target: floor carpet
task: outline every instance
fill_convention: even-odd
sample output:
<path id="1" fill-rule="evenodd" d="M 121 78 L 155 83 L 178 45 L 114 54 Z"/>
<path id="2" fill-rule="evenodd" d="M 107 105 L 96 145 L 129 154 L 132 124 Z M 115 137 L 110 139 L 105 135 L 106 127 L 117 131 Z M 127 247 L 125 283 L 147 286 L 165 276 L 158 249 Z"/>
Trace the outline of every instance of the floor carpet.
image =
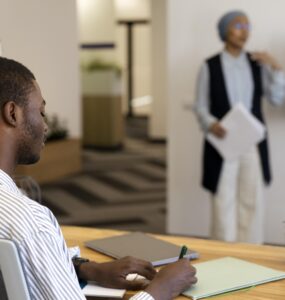
<path id="1" fill-rule="evenodd" d="M 106 152 L 84 149 L 83 154 L 83 172 L 56 182 L 41 186 L 42 194 L 42 203 L 50 208 L 56 216 L 60 224 L 129 230 L 158 233 L 165 233 L 166 199 L 166 172 L 165 145 L 148 143 L 144 140 L 126 139 L 123 150 L 114 152 Z"/>

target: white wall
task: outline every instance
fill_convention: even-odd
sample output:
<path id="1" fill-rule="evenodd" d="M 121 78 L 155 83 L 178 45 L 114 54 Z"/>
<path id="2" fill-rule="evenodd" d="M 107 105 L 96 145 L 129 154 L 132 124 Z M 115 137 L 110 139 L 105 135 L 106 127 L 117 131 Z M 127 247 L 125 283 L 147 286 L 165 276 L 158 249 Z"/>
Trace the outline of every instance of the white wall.
<path id="1" fill-rule="evenodd" d="M 151 27 L 151 23 L 149 24 L 135 25 L 133 28 L 133 98 L 139 98 L 151 95 Z M 115 8 L 115 20 L 151 20 L 151 9 L 150 0 L 114 0 Z M 116 27 L 116 40 L 117 46 L 116 50 L 117 60 L 121 66 L 123 71 L 122 75 L 123 87 L 123 95 L 124 113 L 127 109 L 127 81 L 128 77 L 127 64 L 127 41 L 126 26 L 120 25 Z M 139 108 L 134 108 L 135 115 L 145 114 L 144 113 L 148 114 L 151 108 L 149 106 L 145 107 Z"/>
<path id="2" fill-rule="evenodd" d="M 152 71 L 151 91 L 153 102 L 152 101 L 149 129 L 149 134 L 152 139 L 162 139 L 166 137 L 167 117 L 167 46 L 167 25 L 166 21 L 167 13 L 167 1 L 163 0 L 152 1 L 152 20 L 151 51 L 152 57 L 151 61 Z"/>
<path id="3" fill-rule="evenodd" d="M 285 2 L 281 0 L 270 1 L 266 0 L 261 1 L 255 0 L 221 0 L 217 1 L 205 0 L 168 0 L 168 37 L 169 111 L 169 151 L 168 156 L 169 160 L 168 223 L 168 232 L 175 233 L 208 236 L 210 213 L 210 203 L 208 195 L 200 186 L 201 168 L 201 156 L 202 136 L 193 113 L 189 109 L 194 99 L 194 88 L 198 69 L 204 59 L 219 51 L 222 46 L 218 39 L 216 31 L 216 22 L 223 13 L 231 9 L 245 9 L 253 23 L 252 37 L 248 45 L 248 50 L 268 50 L 285 66 L 285 37 L 284 16 Z M 285 230 L 283 222 L 285 218 L 285 203 L 284 199 L 285 191 L 284 179 L 285 167 L 285 159 L 282 152 L 285 147 L 284 131 L 285 125 L 285 107 L 274 110 L 266 109 L 267 120 L 269 124 L 271 147 L 271 154 L 273 161 L 274 184 L 266 192 L 267 203 L 266 216 L 266 241 L 274 243 L 285 243 Z"/>
<path id="4" fill-rule="evenodd" d="M 81 136 L 81 107 L 79 97 L 79 67 L 76 12 L 76 7 L 75 0 L 51 0 L 47 1 L 43 0 L 0 0 L 0 38 L 2 42 L 3 55 L 13 59 L 18 60 L 31 69 L 35 75 L 41 87 L 43 95 L 47 102 L 47 112 L 56 114 L 67 123 L 71 136 Z"/>
<path id="5" fill-rule="evenodd" d="M 122 69 L 122 85 L 123 111 L 127 112 L 127 43 L 126 26 L 116 24 L 118 20 L 124 20 L 151 19 L 150 0 L 77 0 L 80 32 L 80 43 L 114 43 L 116 47 L 112 49 L 92 50 L 80 50 L 80 56 L 81 64 L 87 64 L 94 59 L 100 59 L 104 61 L 117 63 Z M 151 94 L 151 69 L 150 46 L 151 39 L 150 28 L 151 25 L 136 25 L 133 29 L 133 98 L 139 98 Z M 149 113 L 149 107 L 141 109 L 137 108 L 134 109 L 135 113 Z"/>
<path id="6" fill-rule="evenodd" d="M 132 20 L 141 19 L 145 19 L 150 17 L 150 0 L 114 0 L 114 3 L 116 12 L 116 16 L 121 19 Z"/>
<path id="7" fill-rule="evenodd" d="M 113 42 L 115 40 L 114 19 L 114 0 L 77 0 L 78 11 L 79 21 L 79 34 L 81 43 L 109 42 Z"/>
<path id="8" fill-rule="evenodd" d="M 116 39 L 115 22 L 115 17 L 114 0 L 77 0 L 78 13 L 79 33 L 79 40 L 81 44 L 86 43 L 115 43 Z M 95 59 L 99 59 L 105 61 L 112 62 L 116 62 L 116 49 L 88 50 L 80 50 L 80 56 L 81 64 L 87 64 L 91 61 Z"/>

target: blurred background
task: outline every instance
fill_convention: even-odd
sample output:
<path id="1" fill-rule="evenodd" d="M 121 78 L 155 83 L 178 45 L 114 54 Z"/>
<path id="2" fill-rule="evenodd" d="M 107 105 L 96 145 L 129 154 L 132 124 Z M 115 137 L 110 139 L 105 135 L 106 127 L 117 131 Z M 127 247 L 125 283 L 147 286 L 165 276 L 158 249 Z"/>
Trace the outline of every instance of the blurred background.
<path id="1" fill-rule="evenodd" d="M 202 135 L 191 110 L 194 98 L 196 76 L 202 61 L 208 56 L 220 51 L 222 47 L 216 32 L 216 22 L 224 12 L 234 9 L 241 9 L 247 12 L 253 25 L 248 50 L 265 50 L 273 54 L 285 68 L 285 29 L 283 22 L 284 1 L 230 0 L 68 0 L 32 0 L 0 0 L 0 33 L 1 55 L 21 61 L 33 71 L 40 85 L 47 104 L 48 120 L 51 128 L 49 140 L 43 152 L 41 161 L 35 166 L 21 166 L 17 171 L 17 175 L 33 177 L 40 188 L 40 200 L 52 209 L 61 224 L 79 225 L 209 237 L 210 210 L 209 195 L 200 187 Z M 285 160 L 283 154 L 284 147 L 285 109 L 264 106 L 269 128 L 274 180 L 272 185 L 266 191 L 266 243 L 284 244 L 285 194 Z"/>

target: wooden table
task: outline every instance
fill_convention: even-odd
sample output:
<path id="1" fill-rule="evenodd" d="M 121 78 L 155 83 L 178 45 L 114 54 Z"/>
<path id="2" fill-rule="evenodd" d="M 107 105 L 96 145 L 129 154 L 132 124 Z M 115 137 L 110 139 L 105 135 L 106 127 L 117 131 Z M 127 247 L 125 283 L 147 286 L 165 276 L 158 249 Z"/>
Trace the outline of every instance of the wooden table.
<path id="1" fill-rule="evenodd" d="M 190 248 L 194 249 L 200 253 L 200 258 L 194 262 L 200 262 L 226 256 L 230 256 L 242 259 L 280 270 L 285 272 L 285 247 L 262 246 L 256 245 L 237 243 L 229 243 L 207 240 L 173 236 L 156 236 L 160 238 L 178 245 L 185 245 Z M 113 260 L 111 258 L 96 252 L 85 247 L 83 243 L 87 240 L 119 235 L 125 232 L 120 231 L 97 229 L 81 227 L 71 227 L 63 226 L 62 229 L 64 236 L 69 247 L 77 245 L 80 246 L 82 256 L 101 262 Z M 265 284 L 246 290 L 236 292 L 225 295 L 221 295 L 218 299 L 225 300 L 266 300 L 285 300 L 285 280 L 281 280 L 274 282 Z M 189 299 L 188 297 L 180 296 L 175 299 L 184 300 Z M 128 292 L 124 298 L 127 299 L 130 297 L 131 293 Z"/>

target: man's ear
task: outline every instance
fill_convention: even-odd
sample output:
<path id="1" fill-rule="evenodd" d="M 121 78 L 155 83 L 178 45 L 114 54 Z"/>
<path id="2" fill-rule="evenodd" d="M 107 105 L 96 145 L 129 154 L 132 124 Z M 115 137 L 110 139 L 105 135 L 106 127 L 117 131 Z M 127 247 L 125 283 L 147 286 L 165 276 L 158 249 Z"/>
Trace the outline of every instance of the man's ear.
<path id="1" fill-rule="evenodd" d="M 19 116 L 20 111 L 20 107 L 13 101 L 9 101 L 5 103 L 2 109 L 2 115 L 3 121 L 7 123 L 9 126 L 16 127 L 19 120 L 20 114 Z"/>

